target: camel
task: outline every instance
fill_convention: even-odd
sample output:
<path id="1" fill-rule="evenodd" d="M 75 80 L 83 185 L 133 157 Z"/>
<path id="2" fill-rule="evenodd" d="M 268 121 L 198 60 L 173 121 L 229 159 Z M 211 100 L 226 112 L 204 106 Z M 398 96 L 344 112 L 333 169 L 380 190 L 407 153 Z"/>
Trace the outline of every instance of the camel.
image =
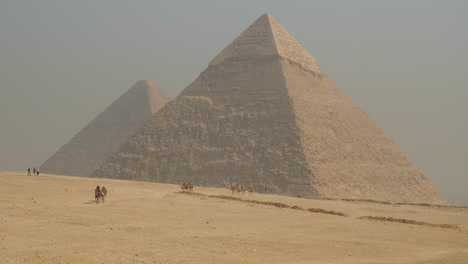
<path id="1" fill-rule="evenodd" d="M 251 186 L 247 188 L 247 190 L 249 194 L 250 197 L 253 193 L 254 191 L 254 190 L 253 186 Z"/>
<path id="2" fill-rule="evenodd" d="M 230 190 L 232 195 L 234 195 L 236 190 L 236 187 L 232 184 L 231 183 L 229 190 Z"/>
<path id="3" fill-rule="evenodd" d="M 102 191 L 98 190 L 95 190 L 95 200 L 96 204 L 99 203 L 100 198 L 103 201 L 101 202 L 105 202 L 104 193 L 103 195 Z"/>
<path id="4" fill-rule="evenodd" d="M 107 196 L 107 190 L 104 186 L 101 188 L 101 192 L 102 192 L 104 196 Z"/>

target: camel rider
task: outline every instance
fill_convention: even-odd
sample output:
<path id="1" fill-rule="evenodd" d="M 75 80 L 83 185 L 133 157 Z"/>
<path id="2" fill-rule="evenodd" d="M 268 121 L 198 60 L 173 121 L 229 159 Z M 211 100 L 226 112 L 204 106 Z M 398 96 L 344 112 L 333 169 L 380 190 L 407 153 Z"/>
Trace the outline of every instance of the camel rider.
<path id="1" fill-rule="evenodd" d="M 100 193 L 101 191 L 99 186 L 98 184 L 95 190 L 96 193 Z"/>

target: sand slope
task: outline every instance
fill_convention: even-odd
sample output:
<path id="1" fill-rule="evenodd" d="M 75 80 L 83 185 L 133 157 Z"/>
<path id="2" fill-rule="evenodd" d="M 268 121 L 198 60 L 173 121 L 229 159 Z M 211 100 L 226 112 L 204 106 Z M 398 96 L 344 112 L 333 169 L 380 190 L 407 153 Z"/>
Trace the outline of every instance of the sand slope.
<path id="1" fill-rule="evenodd" d="M 291 206 L 329 210 L 345 213 L 346 217 L 233 200 L 216 198 L 215 195 L 231 196 L 227 189 L 203 188 L 195 185 L 196 195 L 181 194 L 177 185 L 104 179 L 53 176 L 49 175 L 31 176 L 13 172 L 1 172 L 0 177 L 0 263 L 340 263 L 468 263 L 468 208 L 414 206 L 410 205 L 391 205 L 374 203 L 305 199 L 259 194 L 241 197 L 247 200 L 281 203 Z M 447 228 L 358 219 L 362 216 L 381 216 L 412 220 L 433 224 L 448 224 L 454 228 Z M 97 184 L 106 186 L 109 191 L 106 202 L 98 204 L 94 202 L 93 190 Z"/>

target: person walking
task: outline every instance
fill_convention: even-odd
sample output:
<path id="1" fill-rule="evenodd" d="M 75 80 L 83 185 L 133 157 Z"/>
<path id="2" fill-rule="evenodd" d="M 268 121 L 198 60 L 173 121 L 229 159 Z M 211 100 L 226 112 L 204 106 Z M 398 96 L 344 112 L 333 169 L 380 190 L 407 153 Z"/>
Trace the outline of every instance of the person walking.
<path id="1" fill-rule="evenodd" d="M 36 173 L 36 167 L 34 167 L 33 170 L 33 175 L 37 174 Z"/>
<path id="2" fill-rule="evenodd" d="M 36 169 L 37 175 L 38 177 L 40 173 L 40 172 L 39 168 Z"/>
<path id="3" fill-rule="evenodd" d="M 31 174 L 31 168 L 29 166 L 27 172 L 28 170 L 28 176 L 32 175 Z"/>

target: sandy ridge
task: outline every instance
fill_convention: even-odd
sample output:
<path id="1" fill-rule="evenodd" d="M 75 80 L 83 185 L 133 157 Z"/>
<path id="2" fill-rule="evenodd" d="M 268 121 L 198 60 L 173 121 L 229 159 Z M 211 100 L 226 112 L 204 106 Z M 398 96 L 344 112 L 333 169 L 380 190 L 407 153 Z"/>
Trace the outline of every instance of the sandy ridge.
<path id="1" fill-rule="evenodd" d="M 2 172 L 0 179 L 0 263 L 231 263 L 443 263 L 464 263 L 468 257 L 468 209 L 464 208 L 393 205 L 351 201 L 314 200 L 254 193 L 252 197 L 216 198 L 220 196 L 230 197 L 229 190 L 196 186 L 194 191 L 201 195 L 186 195 L 181 193 L 178 185 L 103 179 L 68 177 L 46 175 L 33 177 L 16 172 Z M 356 219 L 365 215 L 383 216 L 439 224 L 448 224 L 460 226 L 458 230 L 408 224 Z M 105 203 L 94 204 L 93 190 L 96 184 L 105 185 L 110 192 Z M 290 209 L 294 206 L 305 208 L 314 208 L 345 213 L 348 217 Z M 281 208 L 263 203 L 286 204 L 291 208 Z M 244 199 L 258 202 L 245 202 Z"/>

